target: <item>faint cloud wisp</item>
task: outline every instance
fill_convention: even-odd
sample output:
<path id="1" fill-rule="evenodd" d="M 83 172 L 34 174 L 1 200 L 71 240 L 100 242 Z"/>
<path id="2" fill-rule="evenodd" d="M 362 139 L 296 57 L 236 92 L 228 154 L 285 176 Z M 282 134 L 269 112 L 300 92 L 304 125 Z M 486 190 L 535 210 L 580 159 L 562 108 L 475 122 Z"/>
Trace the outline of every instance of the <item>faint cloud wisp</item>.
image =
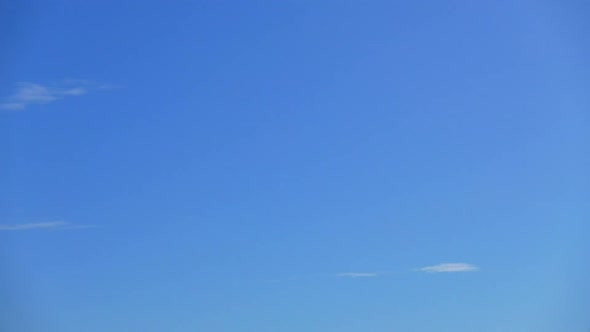
<path id="1" fill-rule="evenodd" d="M 0 224 L 0 231 L 19 231 L 42 230 L 62 230 L 75 229 L 94 228 L 97 226 L 91 225 L 80 225 L 72 224 L 62 221 L 51 221 L 49 222 L 26 223 L 20 224 Z"/>
<path id="2" fill-rule="evenodd" d="M 22 82 L 17 84 L 16 91 L 10 96 L 6 98 L 0 104 L 0 109 L 15 111 L 22 111 L 33 105 L 38 105 L 47 104 L 69 97 L 85 95 L 91 90 L 97 89 L 101 89 L 101 86 L 95 87 L 90 81 L 84 80 L 66 80 L 61 85 L 51 86 L 27 82 Z"/>
<path id="3" fill-rule="evenodd" d="M 416 269 L 416 271 L 430 273 L 447 273 L 468 272 L 474 272 L 480 269 L 476 266 L 471 264 L 465 263 L 444 263 L 436 265 L 428 266 Z"/>

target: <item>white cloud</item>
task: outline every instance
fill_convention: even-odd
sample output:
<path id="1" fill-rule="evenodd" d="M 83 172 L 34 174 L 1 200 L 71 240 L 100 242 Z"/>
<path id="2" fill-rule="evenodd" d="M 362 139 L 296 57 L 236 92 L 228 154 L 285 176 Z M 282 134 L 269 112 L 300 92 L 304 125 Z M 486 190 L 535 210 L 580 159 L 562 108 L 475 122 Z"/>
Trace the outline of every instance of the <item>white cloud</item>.
<path id="1" fill-rule="evenodd" d="M 343 273 L 340 273 L 336 275 L 339 277 L 357 278 L 376 277 L 379 275 L 377 273 L 363 272 L 347 272 Z"/>
<path id="2" fill-rule="evenodd" d="M 417 269 L 417 271 L 429 273 L 446 273 L 467 272 L 474 272 L 480 269 L 476 266 L 471 264 L 465 263 L 444 263 L 436 265 L 423 267 Z"/>
<path id="3" fill-rule="evenodd" d="M 27 82 L 22 82 L 18 84 L 15 92 L 10 96 L 6 98 L 0 104 L 0 109 L 17 111 L 24 110 L 31 105 L 48 104 L 68 97 L 79 96 L 86 94 L 91 90 L 100 89 L 100 86 L 96 86 L 89 81 L 85 80 L 65 80 L 62 84 L 53 86 L 46 86 L 39 84 Z"/>
<path id="4" fill-rule="evenodd" d="M 40 230 L 57 230 L 73 229 L 92 228 L 96 227 L 92 225 L 78 225 L 72 224 L 62 221 L 51 221 L 49 222 L 26 223 L 22 224 L 0 224 L 0 231 L 17 231 Z"/>
<path id="5" fill-rule="evenodd" d="M 61 91 L 62 95 L 73 96 L 79 96 L 87 93 L 88 92 L 87 89 L 79 87 L 75 88 L 72 88 Z"/>

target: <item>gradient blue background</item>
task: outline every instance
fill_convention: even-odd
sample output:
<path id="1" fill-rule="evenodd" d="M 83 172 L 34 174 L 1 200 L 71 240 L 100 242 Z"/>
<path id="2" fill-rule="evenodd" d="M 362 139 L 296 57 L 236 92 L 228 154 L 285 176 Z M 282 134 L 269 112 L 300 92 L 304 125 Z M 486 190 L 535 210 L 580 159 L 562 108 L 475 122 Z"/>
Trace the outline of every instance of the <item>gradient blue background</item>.
<path id="1" fill-rule="evenodd" d="M 39 1 L 5 2 L 0 7 L 0 95 L 11 96 L 18 81 L 50 85 L 68 78 L 84 79 L 117 87 L 1 114 L 0 223 L 13 224 L 61 220 L 78 225 L 97 225 L 92 229 L 0 231 L 0 329 L 7 332 L 216 331 L 462 332 L 587 331 L 590 326 L 590 189 L 589 172 L 590 4 L 582 1 Z M 481 267 L 476 273 L 423 274 L 412 269 L 447 262 L 465 262 Z M 375 278 L 338 278 L 340 272 L 378 272 Z"/>

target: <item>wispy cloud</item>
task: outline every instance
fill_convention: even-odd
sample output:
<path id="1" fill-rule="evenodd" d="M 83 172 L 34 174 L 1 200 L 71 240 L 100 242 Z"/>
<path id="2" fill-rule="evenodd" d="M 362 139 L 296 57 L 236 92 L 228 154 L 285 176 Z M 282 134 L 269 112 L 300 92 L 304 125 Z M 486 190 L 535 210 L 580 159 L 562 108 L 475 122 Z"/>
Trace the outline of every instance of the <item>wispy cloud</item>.
<path id="1" fill-rule="evenodd" d="M 468 272 L 474 272 L 480 269 L 476 266 L 471 264 L 465 263 L 444 263 L 436 265 L 428 266 L 416 269 L 416 271 L 430 273 L 447 273 Z"/>
<path id="2" fill-rule="evenodd" d="M 426 266 L 409 270 L 407 269 L 385 270 L 379 270 L 376 272 L 352 272 L 330 273 L 321 273 L 292 276 L 288 278 L 278 278 L 266 280 L 272 283 L 291 281 L 316 280 L 321 279 L 327 280 L 335 278 L 346 278 L 350 279 L 365 278 L 394 278 L 405 273 L 411 272 L 436 273 L 451 273 L 474 272 L 478 271 L 479 267 L 475 265 L 466 263 L 442 263 L 436 265 Z"/>
<path id="3" fill-rule="evenodd" d="M 93 228 L 97 226 L 91 225 L 83 225 L 73 224 L 62 221 L 50 221 L 48 222 L 27 223 L 19 224 L 0 224 L 0 231 L 20 231 L 43 230 L 61 230 L 76 229 Z"/>
<path id="4" fill-rule="evenodd" d="M 102 85 L 97 85 L 87 80 L 71 80 L 66 80 L 62 83 L 57 85 L 44 85 L 28 82 L 24 82 L 18 83 L 14 93 L 3 100 L 0 104 L 0 109 L 16 111 L 21 111 L 32 105 L 48 104 L 66 98 L 84 95 L 93 90 L 102 89 Z"/>
<path id="5" fill-rule="evenodd" d="M 360 278 L 375 277 L 380 276 L 376 273 L 368 272 L 347 272 L 343 273 L 339 273 L 335 276 L 341 277 L 354 278 Z"/>

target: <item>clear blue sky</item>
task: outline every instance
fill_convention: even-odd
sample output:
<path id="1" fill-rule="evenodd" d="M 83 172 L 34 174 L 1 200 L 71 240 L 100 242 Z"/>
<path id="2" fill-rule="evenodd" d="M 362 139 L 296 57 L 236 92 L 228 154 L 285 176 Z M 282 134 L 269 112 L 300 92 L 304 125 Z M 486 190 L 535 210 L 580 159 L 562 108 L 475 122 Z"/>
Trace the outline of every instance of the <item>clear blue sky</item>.
<path id="1" fill-rule="evenodd" d="M 0 330 L 10 332 L 182 332 L 186 331 L 243 332 L 393 332 L 515 332 L 589 331 L 590 325 L 590 204 L 590 118 L 590 4 L 582 1 L 40 1 L 4 1 L 0 7 L 0 162 Z"/>

